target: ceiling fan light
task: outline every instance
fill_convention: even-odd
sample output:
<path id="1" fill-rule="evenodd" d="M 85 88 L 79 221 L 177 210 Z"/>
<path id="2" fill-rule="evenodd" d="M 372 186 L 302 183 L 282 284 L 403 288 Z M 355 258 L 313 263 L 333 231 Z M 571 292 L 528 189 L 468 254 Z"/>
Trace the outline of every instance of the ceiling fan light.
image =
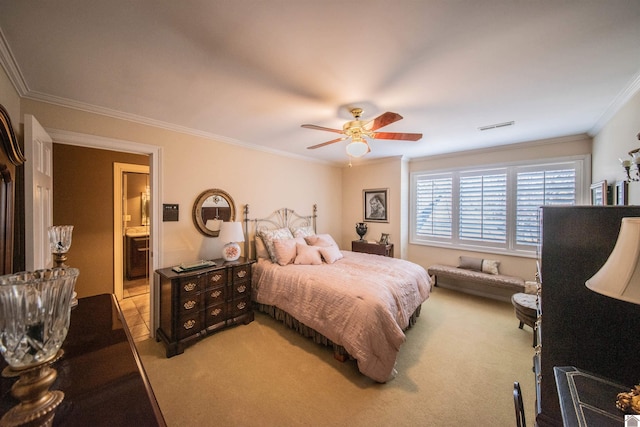
<path id="1" fill-rule="evenodd" d="M 363 140 L 354 140 L 346 146 L 346 151 L 349 156 L 354 157 L 361 157 L 368 153 L 369 147 L 367 143 Z"/>

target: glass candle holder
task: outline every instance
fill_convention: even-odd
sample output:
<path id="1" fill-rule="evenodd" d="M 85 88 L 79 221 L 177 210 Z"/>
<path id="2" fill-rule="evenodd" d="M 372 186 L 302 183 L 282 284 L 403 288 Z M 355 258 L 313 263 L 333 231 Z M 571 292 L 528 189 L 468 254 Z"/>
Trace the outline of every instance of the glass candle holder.
<path id="1" fill-rule="evenodd" d="M 54 258 L 55 266 L 58 267 L 66 267 L 65 263 L 67 259 L 66 253 L 69 251 L 72 241 L 72 234 L 74 226 L 70 225 L 65 225 L 61 226 L 53 226 L 49 227 L 48 231 L 50 242 L 50 248 Z"/>
<path id="2" fill-rule="evenodd" d="M 1 374 L 7 377 L 20 376 L 12 388 L 12 395 L 22 402 L 5 414 L 0 421 L 0 425 L 19 425 L 36 420 L 38 424 L 45 424 L 53 419 L 55 409 L 65 397 L 62 391 L 49 391 L 49 387 L 54 383 L 57 373 L 50 365 L 61 356 L 61 346 L 67 335 L 69 327 L 72 297 L 79 270 L 74 268 L 56 268 L 31 272 L 23 272 L 10 275 L 0 276 L 0 352 L 9 366 Z"/>

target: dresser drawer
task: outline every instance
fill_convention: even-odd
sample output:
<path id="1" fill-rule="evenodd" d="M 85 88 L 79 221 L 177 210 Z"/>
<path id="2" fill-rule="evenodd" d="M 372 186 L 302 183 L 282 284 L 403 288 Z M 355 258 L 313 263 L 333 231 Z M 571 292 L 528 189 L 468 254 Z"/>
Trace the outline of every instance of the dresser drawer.
<path id="1" fill-rule="evenodd" d="M 253 310 L 252 309 L 250 298 L 240 298 L 232 300 L 229 304 L 229 318 L 233 318 L 241 316 Z"/>
<path id="2" fill-rule="evenodd" d="M 219 270 L 207 274 L 205 286 L 206 288 L 222 286 L 227 283 L 227 269 Z"/>
<path id="3" fill-rule="evenodd" d="M 227 300 L 227 293 L 226 286 L 221 286 L 213 288 L 207 289 L 204 294 L 205 306 L 208 306 L 212 305 L 222 303 Z"/>
<path id="4" fill-rule="evenodd" d="M 235 283 L 239 283 L 241 281 L 245 281 L 250 279 L 250 275 L 251 267 L 250 265 L 240 265 L 232 267 L 232 276 L 231 280 Z"/>
<path id="5" fill-rule="evenodd" d="M 218 324 L 223 324 L 228 316 L 227 313 L 227 304 L 222 303 L 216 305 L 208 306 L 205 312 L 205 322 L 207 328 L 214 326 Z"/>
<path id="6" fill-rule="evenodd" d="M 203 318 L 203 311 L 195 311 L 182 316 L 179 319 L 176 330 L 177 339 L 179 340 L 187 337 L 192 336 L 198 333 L 204 329 Z"/>
<path id="7" fill-rule="evenodd" d="M 187 315 L 190 313 L 200 311 L 202 308 L 202 298 L 200 292 L 196 293 L 190 293 L 182 298 L 180 300 L 178 308 L 178 315 L 181 317 Z"/>
<path id="8" fill-rule="evenodd" d="M 205 289 L 206 275 L 199 275 L 185 278 L 179 280 L 179 284 L 177 288 L 179 295 L 181 299 L 200 292 Z"/>
<path id="9" fill-rule="evenodd" d="M 245 297 L 250 297 L 250 291 L 251 293 L 250 284 L 248 281 L 244 281 L 240 282 L 232 283 L 231 288 L 232 294 L 230 298 L 233 299 Z"/>

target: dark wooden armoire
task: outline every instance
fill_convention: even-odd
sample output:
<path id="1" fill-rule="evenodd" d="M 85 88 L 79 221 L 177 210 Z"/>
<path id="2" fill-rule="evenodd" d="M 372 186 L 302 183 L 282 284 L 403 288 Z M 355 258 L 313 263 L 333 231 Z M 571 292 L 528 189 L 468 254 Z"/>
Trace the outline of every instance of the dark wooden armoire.
<path id="1" fill-rule="evenodd" d="M 540 347 L 536 353 L 537 399 L 537 424 L 541 426 L 563 425 L 553 371 L 554 366 L 573 366 L 631 386 L 640 382 L 640 305 L 616 300 L 591 291 L 585 285 L 585 281 L 600 269 L 607 259 L 615 244 L 623 217 L 640 217 L 640 206 L 582 206 L 578 207 L 541 207 L 542 242 L 539 251 L 541 286 L 541 308 Z"/>

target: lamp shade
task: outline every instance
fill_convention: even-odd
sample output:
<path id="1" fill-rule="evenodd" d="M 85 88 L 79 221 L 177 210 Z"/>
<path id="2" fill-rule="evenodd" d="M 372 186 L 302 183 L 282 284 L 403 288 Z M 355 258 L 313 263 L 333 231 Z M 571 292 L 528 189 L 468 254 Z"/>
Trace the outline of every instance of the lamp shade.
<path id="1" fill-rule="evenodd" d="M 223 222 L 220 228 L 220 232 L 219 237 L 222 243 L 239 242 L 244 242 L 244 234 L 242 228 L 242 224 L 239 222 Z"/>
<path id="2" fill-rule="evenodd" d="M 606 296 L 640 305 L 640 217 L 636 218 L 623 218 L 618 238 L 611 254 L 601 269 L 585 283 L 588 288 Z"/>

